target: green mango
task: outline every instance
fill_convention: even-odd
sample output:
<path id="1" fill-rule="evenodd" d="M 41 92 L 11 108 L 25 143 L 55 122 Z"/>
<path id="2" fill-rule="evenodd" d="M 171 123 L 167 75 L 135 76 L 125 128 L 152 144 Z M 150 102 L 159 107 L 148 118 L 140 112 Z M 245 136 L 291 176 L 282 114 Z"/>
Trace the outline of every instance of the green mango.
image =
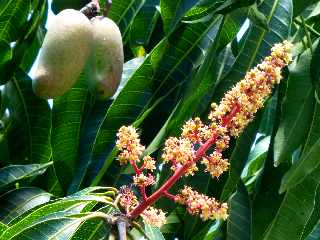
<path id="1" fill-rule="evenodd" d="M 64 10 L 54 17 L 54 19 L 49 27 L 43 43 L 39 58 L 39 62 L 33 80 L 33 89 L 36 95 L 45 98 L 52 98 L 63 95 L 66 92 L 75 84 L 91 52 L 92 40 L 92 27 L 89 19 L 80 12 L 72 9 Z"/>
<path id="2" fill-rule="evenodd" d="M 88 84 L 90 90 L 98 99 L 103 100 L 112 97 L 118 88 L 122 76 L 124 57 L 121 33 L 117 25 L 109 18 L 99 16 L 92 19 L 91 20 L 93 35 L 93 44 L 89 64 L 91 72 Z"/>
<path id="3" fill-rule="evenodd" d="M 52 11 L 56 14 L 65 9 L 75 9 L 79 10 L 83 7 L 88 3 L 91 1 L 89 0 L 53 0 L 52 3 L 51 7 Z"/>

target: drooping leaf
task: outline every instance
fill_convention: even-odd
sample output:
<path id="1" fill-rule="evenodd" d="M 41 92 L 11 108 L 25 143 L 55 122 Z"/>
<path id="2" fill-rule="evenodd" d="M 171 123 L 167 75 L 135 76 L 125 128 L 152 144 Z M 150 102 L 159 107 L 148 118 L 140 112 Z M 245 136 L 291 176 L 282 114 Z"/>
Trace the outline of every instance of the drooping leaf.
<path id="1" fill-rule="evenodd" d="M 40 24 L 44 24 L 46 17 L 47 5 L 45 0 L 40 0 L 35 3 L 31 5 L 31 1 L 29 0 L 28 1 L 18 1 L 16 7 L 16 8 L 12 6 L 14 1 L 8 1 L 8 4 L 4 7 L 3 12 L 4 19 L 2 19 L 0 15 L 0 21 L 3 25 L 0 24 L 0 30 L 2 26 L 4 31 L 9 31 L 4 33 L 10 34 L 11 30 L 17 31 L 18 35 L 16 38 L 17 39 L 7 40 L 0 37 L 0 41 L 9 44 L 10 42 L 10 52 L 8 48 L 3 48 L 3 50 L 0 50 L 2 53 L 0 55 L 4 55 L 7 57 L 3 59 L 0 65 L 0 84 L 4 84 L 13 78 L 14 74 L 18 69 L 25 55 L 31 54 L 31 51 L 26 54 L 25 49 L 29 49 L 36 38 L 37 31 Z M 15 26 L 13 21 L 17 20 L 15 16 L 7 15 L 6 10 L 9 10 L 9 15 L 12 8 L 17 12 L 11 14 L 18 14 L 17 17 L 27 18 L 21 21 L 22 27 Z M 20 7 L 23 7 L 23 12 L 18 12 L 21 10 Z M 26 66 L 21 66 L 24 71 Z M 6 18 L 9 16 L 9 19 Z M 23 6 L 21 3 L 23 2 Z M 29 4 L 28 6 L 25 4 Z M 32 63 L 28 63 L 29 65 Z"/>
<path id="2" fill-rule="evenodd" d="M 261 240 L 263 234 L 267 229 L 277 212 L 283 199 L 283 195 L 279 195 L 278 191 L 281 181 L 283 175 L 288 169 L 288 165 L 281 165 L 275 169 L 273 162 L 273 151 L 274 141 L 275 135 L 279 125 L 281 112 L 281 103 L 285 94 L 286 87 L 285 82 L 281 82 L 275 94 L 277 94 L 277 101 L 273 121 L 273 127 L 271 130 L 271 134 L 269 148 L 267 154 L 266 159 L 261 170 L 261 174 L 256 181 L 256 185 L 255 190 L 253 197 L 252 204 L 252 240 Z"/>
<path id="3" fill-rule="evenodd" d="M 290 169 L 284 176 L 281 185 L 279 192 L 283 192 L 298 185 L 300 183 L 307 177 L 316 169 L 320 166 L 319 164 L 318 157 L 320 153 L 320 147 L 319 132 L 316 132 L 317 129 L 319 129 L 319 121 L 318 123 L 319 115 L 319 107 L 317 104 L 317 107 L 314 118 L 313 125 L 311 128 L 311 134 L 309 138 L 310 142 L 312 137 L 315 141 L 314 136 L 317 138 L 313 145 L 312 143 L 307 141 L 307 145 L 308 151 L 305 151 L 301 158 L 294 162 L 293 166 Z"/>
<path id="4" fill-rule="evenodd" d="M 320 42 L 318 42 L 317 45 L 314 50 L 312 56 L 310 66 L 310 78 L 314 88 L 315 89 L 317 94 L 319 95 L 320 87 L 320 79 L 319 74 L 320 76 L 320 70 L 318 66 L 319 66 L 320 62 Z"/>
<path id="5" fill-rule="evenodd" d="M 312 231 L 305 239 L 306 240 L 318 240 L 320 237 L 320 218 L 318 222 L 315 226 Z"/>
<path id="6" fill-rule="evenodd" d="M 242 181 L 239 181 L 237 185 L 237 190 L 235 194 L 231 198 L 229 203 L 230 209 L 230 214 L 227 221 L 227 226 L 226 239 L 231 240 L 246 240 L 251 238 L 251 220 L 252 222 L 251 215 L 251 205 L 249 196 L 245 186 Z"/>
<path id="7" fill-rule="evenodd" d="M 59 217 L 54 219 L 45 220 L 34 225 L 29 226 L 22 231 L 14 235 L 11 239 L 14 240 L 27 240 L 32 239 L 37 240 L 66 239 L 70 239 L 78 227 L 82 224 L 84 220 L 80 218 Z"/>
<path id="8" fill-rule="evenodd" d="M 286 239 L 299 240 L 303 230 L 304 226 L 307 222 L 312 213 L 314 206 L 314 201 L 316 194 L 315 190 L 320 183 L 320 168 L 317 168 L 303 180 L 300 184 L 289 190 L 288 190 L 274 219 L 271 224 L 268 228 L 264 235 L 263 239 L 265 240 Z M 290 228 L 286 227 L 290 225 Z"/>
<path id="9" fill-rule="evenodd" d="M 89 113 L 86 118 L 84 122 L 84 126 L 82 128 L 79 154 L 79 158 L 76 164 L 75 169 L 76 167 L 75 175 L 72 182 L 68 190 L 70 194 L 77 191 L 83 182 L 86 175 L 89 167 L 95 168 L 98 167 L 91 164 L 92 145 L 95 139 L 98 130 L 105 115 L 107 110 L 111 103 L 111 101 L 97 101 L 88 109 Z M 124 64 L 122 78 L 119 86 L 117 91 L 112 98 L 116 98 L 119 94 L 131 76 L 138 67 L 143 63 L 144 57 L 136 58 L 129 61 Z"/>
<path id="10" fill-rule="evenodd" d="M 293 11 L 294 9 L 294 16 L 297 16 L 298 15 L 309 6 L 317 2 L 317 0 L 294 0 L 294 4 L 293 7 L 294 5 Z"/>
<path id="11" fill-rule="evenodd" d="M 65 94 L 53 100 L 52 119 L 52 152 L 54 165 L 56 174 L 61 185 L 66 193 L 70 185 L 75 174 L 75 169 L 78 157 L 80 138 L 80 133 L 84 118 L 86 103 L 89 97 L 89 93 L 86 81 L 86 73 L 82 73 L 79 78 L 75 86 Z"/>
<path id="12" fill-rule="evenodd" d="M 227 180 L 222 191 L 220 198 L 224 201 L 226 201 L 236 189 L 239 179 L 240 181 L 241 174 L 246 163 L 247 162 L 251 147 L 255 139 L 257 130 L 260 122 L 259 116 L 256 116 L 255 121 L 248 126 L 237 141 L 233 151 L 230 158 L 230 166 L 229 175 Z"/>
<path id="13" fill-rule="evenodd" d="M 11 184 L 25 179 L 28 178 L 43 174 L 46 170 L 46 169 L 52 165 L 52 161 L 48 163 L 44 164 L 40 164 L 20 165 L 11 165 L 0 169 L 0 189 L 1 189 Z"/>
<path id="14" fill-rule="evenodd" d="M 136 16 L 130 28 L 130 33 L 129 37 L 130 45 L 133 46 L 147 46 L 150 40 L 151 35 L 155 27 L 156 21 L 157 21 L 159 17 L 159 13 L 156 7 L 159 3 L 160 0 L 146 0 L 144 4 Z"/>
<path id="15" fill-rule="evenodd" d="M 282 108 L 282 117 L 278 131 L 275 138 L 274 156 L 275 166 L 285 161 L 291 160 L 291 155 L 304 141 L 308 133 L 309 125 L 311 121 L 314 108 L 314 89 L 311 82 L 309 65 L 310 67 L 311 55 L 309 50 L 306 50 L 301 56 L 300 58 L 290 65 L 290 76 L 289 74 L 287 93 Z"/>
<path id="16" fill-rule="evenodd" d="M 22 28 L 27 21 L 28 16 L 31 5 L 31 0 L 9 0 L 7 1 L 2 1 L 0 4 L 0 39 L 5 41 L 8 43 L 13 42 L 19 38 L 19 35 Z"/>
<path id="17" fill-rule="evenodd" d="M 166 33 L 166 34 L 170 34 L 175 28 L 181 19 L 189 9 L 193 7 L 198 1 L 199 0 L 160 0 L 161 16 L 163 20 L 164 24 L 164 29 Z"/>
<path id="18" fill-rule="evenodd" d="M 38 188 L 22 188 L 10 191 L 0 197 L 0 221 L 4 223 L 9 223 L 30 209 L 49 201 L 52 195 Z"/>
<path id="19" fill-rule="evenodd" d="M 248 31 L 243 40 L 239 54 L 237 56 L 236 60 L 231 69 L 221 80 L 215 92 L 215 99 L 220 99 L 225 92 L 234 84 L 243 78 L 246 72 L 258 63 L 266 56 L 270 54 L 270 48 L 276 43 L 281 42 L 286 39 L 287 39 L 290 32 L 290 28 L 292 19 L 292 0 L 265 0 L 259 5 L 258 10 L 266 16 L 270 31 L 268 31 L 256 25 L 251 24 Z"/>
<path id="20" fill-rule="evenodd" d="M 0 223 L 0 238 L 3 232 L 4 234 L 4 231 L 9 227 L 7 225 L 1 222 Z"/>
<path id="21" fill-rule="evenodd" d="M 147 224 L 145 226 L 145 232 L 147 236 L 151 239 L 158 240 L 165 240 L 165 239 L 161 232 L 159 228 L 153 227 Z"/>
<path id="22" fill-rule="evenodd" d="M 260 175 L 264 165 L 264 162 L 266 158 L 270 143 L 270 137 L 266 137 L 261 140 L 255 145 L 254 149 L 252 149 L 249 155 L 247 163 L 241 174 L 241 178 L 246 186 L 249 193 L 253 193 L 254 189 L 257 179 Z"/>
<path id="23" fill-rule="evenodd" d="M 31 79 L 23 71 L 18 71 L 13 79 L 5 87 L 5 94 L 8 99 L 9 115 L 12 120 L 12 127 L 10 127 L 8 134 L 8 141 L 10 153 L 10 160 L 16 164 L 20 163 L 44 163 L 48 162 L 51 156 L 50 136 L 51 126 L 51 111 L 47 101 L 39 98 L 33 93 Z"/>
<path id="24" fill-rule="evenodd" d="M 91 196 L 87 196 L 75 196 L 71 197 L 63 198 L 54 202 L 45 204 L 41 206 L 31 209 L 12 221 L 10 226 L 0 238 L 2 240 L 10 239 L 11 238 L 18 233 L 23 231 L 32 224 L 46 220 L 59 217 L 65 217 L 71 214 L 78 214 L 83 211 L 86 207 L 95 202 L 100 202 L 102 203 L 106 201 L 101 197 Z"/>
<path id="25" fill-rule="evenodd" d="M 101 212 L 92 212 L 94 213 L 82 214 L 75 214 L 64 217 L 58 217 L 47 219 L 41 220 L 34 224 L 26 228 L 22 231 L 15 235 L 12 239 L 20 240 L 25 239 L 39 239 L 44 240 L 49 239 L 47 240 L 56 239 L 71 239 L 73 235 L 80 226 L 85 222 L 92 219 L 103 219 L 107 215 Z"/>
<path id="26" fill-rule="evenodd" d="M 113 0 L 112 2 L 112 6 L 109 13 L 108 17 L 112 19 L 119 27 L 121 32 L 124 39 L 129 30 L 134 19 L 143 5 L 145 1 L 146 0 L 129 0 L 125 1 L 121 0 Z M 102 2 L 101 6 L 104 6 L 105 1 L 100 1 Z"/>
<path id="27" fill-rule="evenodd" d="M 103 219 L 93 219 L 87 221 L 82 225 L 80 227 L 75 233 L 72 238 L 72 240 L 89 240 L 102 239 L 109 235 L 111 230 L 110 226 L 107 225 Z M 111 215 L 110 216 L 121 213 L 119 211 L 109 206 L 105 207 L 103 207 L 97 210 L 101 212 Z"/>
<path id="28" fill-rule="evenodd" d="M 317 227 L 319 219 L 320 219 L 320 184 L 318 184 L 318 186 L 316 190 L 316 195 L 314 199 L 314 207 L 311 215 L 309 219 L 308 220 L 307 224 L 305 224 L 302 236 L 301 235 L 301 239 L 305 239 L 309 234 L 313 235 L 315 234 L 311 234 Z"/>

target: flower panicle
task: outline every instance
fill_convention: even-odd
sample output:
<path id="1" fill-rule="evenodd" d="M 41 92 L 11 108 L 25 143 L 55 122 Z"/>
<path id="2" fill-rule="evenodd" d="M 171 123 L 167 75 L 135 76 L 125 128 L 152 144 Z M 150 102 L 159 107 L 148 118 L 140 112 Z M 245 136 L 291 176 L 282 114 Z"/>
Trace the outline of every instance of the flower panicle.
<path id="1" fill-rule="evenodd" d="M 192 215 L 199 215 L 201 219 L 205 221 L 211 219 L 209 220 L 223 219 L 225 220 L 228 216 L 227 211 L 228 213 L 228 207 L 226 203 L 220 203 L 215 199 L 199 193 L 191 188 L 192 187 L 185 186 L 181 191 L 176 197 L 176 202 L 181 204 L 186 205 L 187 211 Z"/>
<path id="2" fill-rule="evenodd" d="M 281 69 L 288 65 L 292 58 L 290 51 L 292 44 L 287 41 L 283 42 L 276 44 L 272 47 L 270 56 L 265 57 L 263 61 L 255 67 L 247 72 L 244 78 L 228 91 L 218 104 L 212 102 L 207 124 L 197 117 L 189 120 L 182 127 L 180 137 L 170 137 L 165 141 L 162 156 L 163 162 L 171 165 L 174 174 L 168 178 L 167 182 L 148 198 L 145 193 L 145 188 L 155 183 L 155 178 L 150 174 L 145 174 L 143 170 L 152 172 L 156 169 L 153 157 L 143 155 L 145 148 L 141 145 L 138 133 L 132 126 L 124 126 L 120 128 L 118 134 L 117 146 L 120 151 L 119 158 L 120 164 L 130 163 L 134 168 L 136 173 L 133 179 L 134 185 L 139 188 L 142 196 L 142 202 L 132 196 L 132 192 L 127 191 L 122 202 L 131 206 L 129 216 L 136 216 L 141 215 L 147 222 L 159 225 L 163 220 L 156 219 L 156 215 L 166 218 L 161 210 L 153 209 L 150 205 L 160 197 L 166 196 L 178 203 L 184 204 L 190 214 L 198 214 L 203 220 L 214 219 L 226 219 L 228 215 L 228 207 L 226 203 L 220 203 L 216 200 L 185 186 L 177 196 L 168 193 L 169 188 L 182 176 L 194 175 L 198 168 L 197 163 L 201 162 L 204 166 L 204 171 L 209 173 L 214 178 L 219 178 L 229 167 L 229 161 L 223 157 L 223 151 L 228 148 L 231 137 L 238 137 L 243 130 L 253 119 L 257 111 L 262 108 L 265 101 L 270 95 L 274 86 L 282 80 Z M 143 161 L 139 168 L 136 164 Z M 131 204 L 126 203 L 131 199 Z"/>

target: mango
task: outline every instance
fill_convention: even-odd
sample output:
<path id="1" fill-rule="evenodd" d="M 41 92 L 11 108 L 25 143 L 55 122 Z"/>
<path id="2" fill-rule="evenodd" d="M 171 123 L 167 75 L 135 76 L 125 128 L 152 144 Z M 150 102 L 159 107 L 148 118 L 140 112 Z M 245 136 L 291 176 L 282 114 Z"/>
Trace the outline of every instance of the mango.
<path id="1" fill-rule="evenodd" d="M 48 30 L 43 42 L 42 49 L 40 53 L 38 65 L 33 80 L 33 89 L 36 95 L 45 98 L 52 98 L 63 95 L 66 92 L 75 84 L 91 52 L 92 40 L 92 27 L 89 19 L 84 15 L 78 11 L 71 9 L 65 9 L 55 16 L 51 24 L 49 25 Z"/>
<path id="2" fill-rule="evenodd" d="M 109 18 L 99 16 L 92 19 L 91 20 L 93 35 L 93 44 L 89 62 L 89 68 L 91 71 L 88 84 L 90 90 L 98 99 L 102 100 L 107 99 L 113 96 L 117 89 L 121 79 L 123 68 L 124 57 L 122 39 L 120 31 L 117 25 Z"/>

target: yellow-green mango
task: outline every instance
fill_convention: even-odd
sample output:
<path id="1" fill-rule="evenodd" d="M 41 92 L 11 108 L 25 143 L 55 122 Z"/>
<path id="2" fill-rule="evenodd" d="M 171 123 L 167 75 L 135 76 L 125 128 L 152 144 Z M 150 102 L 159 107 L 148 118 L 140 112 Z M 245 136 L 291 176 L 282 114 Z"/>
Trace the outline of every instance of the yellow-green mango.
<path id="1" fill-rule="evenodd" d="M 92 27 L 89 19 L 80 12 L 72 9 L 65 9 L 55 16 L 49 27 L 43 43 L 39 58 L 39 62 L 35 74 L 33 81 L 33 88 L 36 95 L 45 98 L 52 98 L 63 95 L 66 92 L 75 84 L 91 52 L 92 38 Z"/>
<path id="2" fill-rule="evenodd" d="M 91 91 L 98 99 L 103 100 L 113 96 L 117 89 L 121 79 L 123 68 L 123 62 L 124 60 L 122 39 L 120 31 L 117 25 L 109 18 L 99 16 L 92 19 L 91 20 L 93 35 L 93 45 L 89 63 L 91 71 L 88 86 Z"/>

